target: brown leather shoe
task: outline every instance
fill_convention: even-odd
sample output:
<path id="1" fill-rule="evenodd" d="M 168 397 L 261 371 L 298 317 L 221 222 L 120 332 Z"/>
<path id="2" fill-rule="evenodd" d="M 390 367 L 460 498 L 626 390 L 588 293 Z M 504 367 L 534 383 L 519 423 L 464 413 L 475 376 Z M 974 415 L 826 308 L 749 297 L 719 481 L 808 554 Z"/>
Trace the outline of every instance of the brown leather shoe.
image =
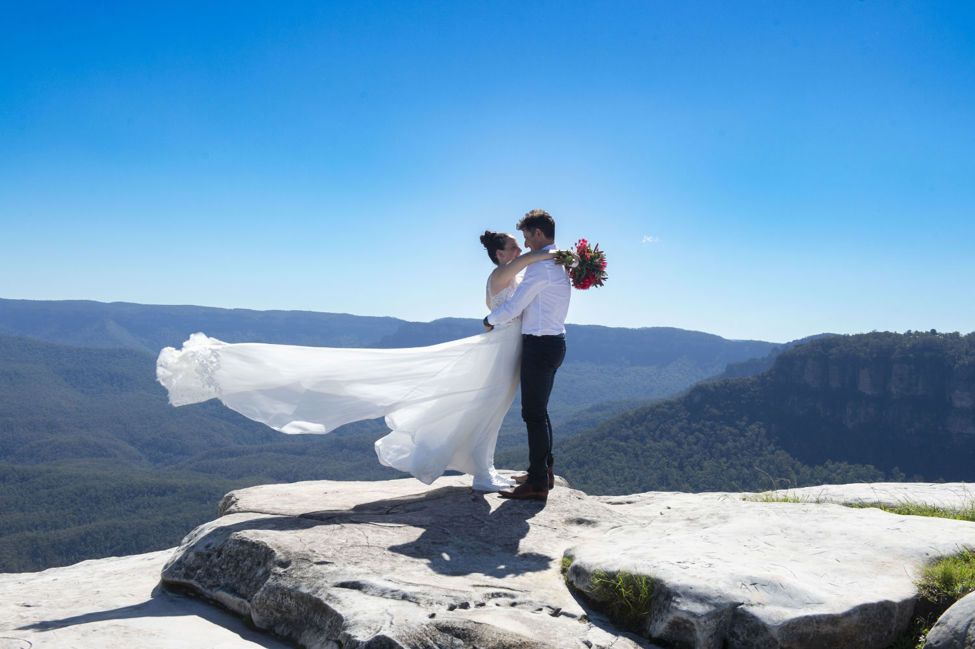
<path id="1" fill-rule="evenodd" d="M 554 489 L 554 474 L 553 467 L 549 466 L 548 469 L 548 489 Z M 521 484 L 525 483 L 528 478 L 528 473 L 515 476 L 512 478 L 516 483 Z"/>
<path id="2" fill-rule="evenodd" d="M 549 489 L 539 490 L 535 490 L 530 483 L 525 483 L 513 488 L 499 490 L 499 493 L 502 498 L 517 499 L 533 499 L 546 501 Z"/>

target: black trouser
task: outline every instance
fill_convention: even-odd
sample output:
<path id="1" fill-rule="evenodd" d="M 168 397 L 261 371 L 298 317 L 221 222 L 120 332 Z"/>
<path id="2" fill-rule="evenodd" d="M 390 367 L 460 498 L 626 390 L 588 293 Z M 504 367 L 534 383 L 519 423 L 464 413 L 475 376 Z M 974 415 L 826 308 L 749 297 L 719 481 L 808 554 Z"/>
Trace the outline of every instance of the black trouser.
<path id="1" fill-rule="evenodd" d="M 564 336 L 541 336 L 523 335 L 523 346 L 521 364 L 521 382 L 522 416 L 527 428 L 529 451 L 528 481 L 536 491 L 547 489 L 548 477 L 548 467 L 553 464 L 552 449 L 552 431 L 547 409 L 548 402 L 554 381 L 554 377 L 564 358 L 566 349 Z"/>

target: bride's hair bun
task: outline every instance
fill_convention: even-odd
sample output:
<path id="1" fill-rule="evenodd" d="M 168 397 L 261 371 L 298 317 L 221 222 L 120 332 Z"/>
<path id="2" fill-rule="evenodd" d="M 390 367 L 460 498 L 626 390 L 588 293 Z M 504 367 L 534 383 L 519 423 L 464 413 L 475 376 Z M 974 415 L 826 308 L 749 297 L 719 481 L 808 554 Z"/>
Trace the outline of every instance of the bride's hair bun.
<path id="1" fill-rule="evenodd" d="M 484 234 L 480 236 L 480 240 L 487 252 L 492 262 L 496 264 L 498 263 L 496 256 L 497 251 L 503 249 L 507 243 L 507 239 L 510 235 L 502 233 L 485 230 Z"/>

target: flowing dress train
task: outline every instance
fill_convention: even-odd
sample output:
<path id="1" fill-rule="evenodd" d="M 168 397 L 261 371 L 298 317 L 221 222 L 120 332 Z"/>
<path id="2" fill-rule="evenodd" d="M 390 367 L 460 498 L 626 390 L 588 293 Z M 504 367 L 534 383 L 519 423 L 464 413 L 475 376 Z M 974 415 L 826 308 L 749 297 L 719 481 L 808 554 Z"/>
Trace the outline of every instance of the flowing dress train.
<path id="1" fill-rule="evenodd" d="M 157 362 L 157 379 L 167 388 L 170 401 L 175 407 L 216 398 L 238 413 L 288 434 L 325 434 L 349 422 L 383 416 L 391 432 L 374 443 L 380 463 L 410 473 L 428 485 L 449 469 L 481 476 L 493 467 L 493 458 L 499 427 L 514 398 L 519 382 L 521 343 L 520 318 L 489 332 L 428 347 L 393 349 L 360 349 L 312 347 L 258 343 L 227 343 L 196 332 L 177 350 L 169 346 L 160 352 Z M 489 299 L 492 310 L 513 294 L 516 282 Z"/>

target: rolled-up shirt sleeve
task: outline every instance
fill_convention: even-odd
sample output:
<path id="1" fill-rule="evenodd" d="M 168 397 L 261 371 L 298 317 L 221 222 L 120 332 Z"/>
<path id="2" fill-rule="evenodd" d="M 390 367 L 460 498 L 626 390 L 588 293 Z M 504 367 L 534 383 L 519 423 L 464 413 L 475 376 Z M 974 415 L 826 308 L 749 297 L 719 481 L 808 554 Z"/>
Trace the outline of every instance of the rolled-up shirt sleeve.
<path id="1" fill-rule="evenodd" d="M 534 264 L 526 270 L 523 280 L 511 297 L 486 317 L 487 323 L 493 326 L 502 325 L 517 317 L 542 290 L 547 282 L 547 278 L 541 267 L 544 262 Z"/>

